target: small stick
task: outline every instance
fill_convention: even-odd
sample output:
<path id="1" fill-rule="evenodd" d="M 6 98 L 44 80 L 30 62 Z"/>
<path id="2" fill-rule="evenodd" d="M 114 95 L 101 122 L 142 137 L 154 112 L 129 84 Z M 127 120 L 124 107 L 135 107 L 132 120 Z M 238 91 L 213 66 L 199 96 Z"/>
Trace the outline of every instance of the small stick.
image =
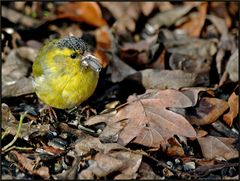
<path id="1" fill-rule="evenodd" d="M 4 152 L 15 143 L 18 137 L 19 136 L 23 121 L 24 118 L 27 113 L 27 111 L 23 114 L 21 114 L 19 123 L 18 127 L 17 132 L 12 141 L 2 148 L 3 153 Z"/>

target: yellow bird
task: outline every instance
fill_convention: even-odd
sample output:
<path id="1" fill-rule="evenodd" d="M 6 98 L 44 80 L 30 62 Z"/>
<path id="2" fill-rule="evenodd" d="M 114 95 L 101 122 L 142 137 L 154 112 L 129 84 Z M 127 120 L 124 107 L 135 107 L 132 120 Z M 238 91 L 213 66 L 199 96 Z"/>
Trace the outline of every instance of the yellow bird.
<path id="1" fill-rule="evenodd" d="M 33 69 L 33 84 L 35 91 L 37 95 L 43 102 L 52 107 L 60 109 L 65 109 L 72 108 L 80 104 L 91 96 L 95 90 L 99 77 L 99 73 L 101 69 L 101 66 L 97 58 L 91 55 L 88 50 L 87 44 L 80 38 L 71 36 L 65 38 L 52 40 L 43 47 L 33 64 L 32 71 Z"/>

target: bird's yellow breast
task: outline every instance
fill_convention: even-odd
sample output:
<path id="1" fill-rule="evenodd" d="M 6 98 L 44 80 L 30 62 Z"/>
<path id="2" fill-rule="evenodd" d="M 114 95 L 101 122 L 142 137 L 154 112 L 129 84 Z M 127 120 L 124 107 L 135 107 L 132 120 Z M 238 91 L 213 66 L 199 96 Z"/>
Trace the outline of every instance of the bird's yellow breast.
<path id="1" fill-rule="evenodd" d="M 70 54 L 72 53 L 72 49 L 66 48 L 60 49 L 55 47 L 50 44 L 42 49 L 33 65 L 33 71 L 34 83 L 35 91 L 39 98 L 45 103 L 53 107 L 61 109 L 71 108 L 78 105 L 84 101 L 92 95 L 96 87 L 99 77 L 98 73 L 89 68 L 85 68 L 81 66 L 79 59 L 74 60 L 70 58 Z"/>

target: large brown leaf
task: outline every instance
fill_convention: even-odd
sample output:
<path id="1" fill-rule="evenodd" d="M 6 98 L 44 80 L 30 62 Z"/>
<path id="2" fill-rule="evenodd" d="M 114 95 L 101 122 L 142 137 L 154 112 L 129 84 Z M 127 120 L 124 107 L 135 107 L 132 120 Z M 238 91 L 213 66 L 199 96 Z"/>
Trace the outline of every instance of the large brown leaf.
<path id="1" fill-rule="evenodd" d="M 192 106 L 191 100 L 185 95 L 179 91 L 172 89 L 165 90 L 148 90 L 145 94 L 138 96 L 131 96 L 129 97 L 127 105 L 119 109 L 117 113 L 112 117 L 106 116 L 106 119 L 104 120 L 103 116 L 91 118 L 86 124 L 89 125 L 94 124 L 98 122 L 106 122 L 109 127 L 114 129 L 115 124 L 119 127 L 118 131 L 120 131 L 118 139 L 118 143 L 122 145 L 127 145 L 130 141 L 136 143 L 151 147 L 159 147 L 167 142 L 168 139 L 175 135 L 179 135 L 189 137 L 195 137 L 196 133 L 190 123 L 182 116 L 167 109 L 171 107 L 178 108 L 184 108 Z M 124 123 L 121 128 L 119 126 L 120 121 Z M 104 129 L 102 134 L 105 134 Z"/>

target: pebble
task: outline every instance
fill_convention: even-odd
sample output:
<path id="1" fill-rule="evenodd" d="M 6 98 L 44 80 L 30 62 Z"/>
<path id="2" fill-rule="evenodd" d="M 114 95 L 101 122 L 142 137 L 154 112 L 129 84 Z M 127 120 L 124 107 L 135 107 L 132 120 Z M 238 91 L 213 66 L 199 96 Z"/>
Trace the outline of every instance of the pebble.
<path id="1" fill-rule="evenodd" d="M 195 163 L 196 162 L 188 162 L 183 165 L 185 171 L 194 170 L 196 168 Z"/>

